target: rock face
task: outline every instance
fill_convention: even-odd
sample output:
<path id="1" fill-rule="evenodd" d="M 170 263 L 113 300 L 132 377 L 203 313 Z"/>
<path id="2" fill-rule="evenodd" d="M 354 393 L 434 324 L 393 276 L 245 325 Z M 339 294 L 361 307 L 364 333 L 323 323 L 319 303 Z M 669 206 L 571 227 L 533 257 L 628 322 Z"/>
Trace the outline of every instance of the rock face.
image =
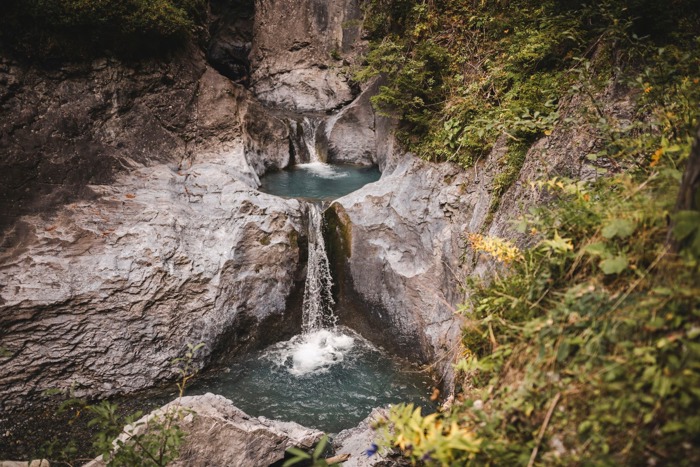
<path id="1" fill-rule="evenodd" d="M 407 155 L 392 174 L 383 176 L 380 180 L 334 202 L 327 212 L 331 243 L 330 249 L 339 289 L 341 318 L 371 339 L 393 347 L 401 355 L 425 363 L 434 363 L 448 383 L 451 377 L 451 357 L 458 350 L 456 346 L 460 331 L 460 321 L 455 315 L 455 307 L 465 299 L 461 289 L 467 270 L 460 260 L 463 244 L 463 233 L 486 216 L 487 205 L 480 190 L 467 191 L 473 183 L 474 174 L 449 164 L 433 165 Z M 359 318 L 360 313 L 347 313 L 342 310 L 351 310 L 355 302 L 366 314 L 366 319 Z"/>
<path id="2" fill-rule="evenodd" d="M 187 343 L 206 342 L 209 352 L 224 339 L 229 350 L 249 346 L 255 338 L 271 340 L 299 328 L 299 317 L 285 313 L 288 299 L 303 267 L 299 243 L 305 231 L 300 204 L 259 193 L 244 181 L 254 172 L 246 165 L 242 148 L 239 152 L 202 157 L 189 169 L 176 170 L 164 165 L 140 169 L 120 179 L 117 185 L 91 187 L 100 199 L 69 204 L 52 218 L 26 217 L 13 227 L 21 240 L 0 255 L 0 344 L 4 351 L 0 373 L 0 401 L 11 406 L 22 398 L 49 388 L 75 388 L 78 394 L 109 394 L 115 391 L 127 392 L 152 385 L 174 374 L 170 360 L 181 355 Z"/>
<path id="3" fill-rule="evenodd" d="M 252 72 L 252 88 L 257 97 L 266 104 L 298 111 L 325 111 L 337 108 L 353 99 L 353 90 L 343 65 L 343 59 L 347 64 L 353 60 L 359 47 L 361 11 L 358 0 L 342 0 L 330 2 L 326 0 L 256 0 L 253 47 L 250 57 Z"/>
<path id="4" fill-rule="evenodd" d="M 66 202 L 92 196 L 87 185 L 112 183 L 117 174 L 136 166 L 168 161 L 180 161 L 188 152 L 188 144 L 194 137 L 192 121 L 197 83 L 205 68 L 204 62 L 199 55 L 190 50 L 193 59 L 185 60 L 183 56 L 170 61 L 149 61 L 126 67 L 111 59 L 102 59 L 85 66 L 69 65 L 53 70 L 36 70 L 7 59 L 0 59 L 0 197 L 0 230 L 10 225 L 22 214 L 52 209 Z"/>
<path id="5" fill-rule="evenodd" d="M 254 0 L 240 0 L 233 2 L 225 0 L 210 0 L 210 40 L 208 45 L 207 56 L 208 61 L 219 72 L 233 81 L 248 86 L 250 82 L 250 61 L 248 57 L 252 48 L 252 44 L 255 10 Z"/>
<path id="6" fill-rule="evenodd" d="M 161 163 L 186 167 L 194 154 L 212 149 L 228 148 L 241 137 L 258 174 L 271 167 L 285 167 L 289 162 L 288 133 L 285 125 L 268 114 L 243 88 L 235 86 L 208 66 L 199 50 L 191 48 L 168 60 L 125 64 L 113 59 L 100 59 L 88 65 L 67 65 L 51 70 L 40 70 L 0 57 L 0 131 L 0 233 L 24 214 L 53 211 L 57 206 L 80 199 L 94 199 L 90 185 L 112 184 L 118 175 L 140 167 Z"/>
<path id="7" fill-rule="evenodd" d="M 377 87 L 376 82 L 369 86 L 350 104 L 328 119 L 325 126 L 326 139 L 328 143 L 329 161 L 337 163 L 351 163 L 361 165 L 378 165 L 377 147 L 376 120 L 375 112 L 370 102 L 370 97 L 376 93 Z"/>
<path id="8" fill-rule="evenodd" d="M 137 66 L 105 61 L 84 70 L 69 67 L 55 72 L 57 76 L 17 66 L 6 71 L 20 85 L 4 95 L 2 112 L 19 111 L 18 115 L 2 120 L 2 210 L 6 226 L 0 237 L 0 404 L 9 407 L 46 389 L 75 387 L 77 394 L 90 395 L 126 392 L 152 385 L 174 374 L 170 361 L 182 353 L 186 343 L 206 342 L 208 348 L 203 357 L 223 343 L 232 351 L 297 328 L 300 317 L 284 314 L 290 297 L 300 281 L 304 227 L 301 207 L 297 201 L 286 201 L 256 192 L 259 175 L 271 168 L 282 168 L 290 162 L 287 125 L 271 116 L 249 93 L 206 66 L 199 52 L 191 65 L 172 63 L 158 71 L 156 64 Z M 75 136 L 65 129 L 76 123 Z M 20 110 L 33 114 L 23 120 Z"/>
<path id="9" fill-rule="evenodd" d="M 179 399 L 148 415 L 136 423 L 145 423 L 147 419 L 163 416 L 167 411 L 178 410 L 185 415 L 179 425 L 186 435 L 180 450 L 180 458 L 168 465 L 175 466 L 224 466 L 253 467 L 268 466 L 283 459 L 287 448 L 296 447 L 309 450 L 323 436 L 322 432 L 304 427 L 295 423 L 269 420 L 262 417 L 252 417 L 235 407 L 232 402 L 223 397 L 209 393 L 201 396 L 190 396 Z M 100 467 L 105 465 L 100 457 L 86 465 L 86 467 Z"/>
<path id="10" fill-rule="evenodd" d="M 448 389 L 452 378 L 451 362 L 460 345 L 460 319 L 454 313 L 457 306 L 466 300 L 462 288 L 468 276 L 489 277 L 502 266 L 486 255 L 473 251 L 466 241 L 466 234 L 479 233 L 512 240 L 523 247 L 537 240 L 531 236 L 517 233 L 512 224 L 529 206 L 547 203 L 547 195 L 532 189 L 529 182 L 559 176 L 584 179 L 596 176 L 595 168 L 585 158 L 596 145 L 596 132 L 591 126 L 571 124 L 563 117 L 550 136 L 542 138 L 530 148 L 517 178 L 498 201 L 493 194 L 494 176 L 498 174 L 507 151 L 507 138 L 500 138 L 486 159 L 467 170 L 448 164 L 431 164 L 407 155 L 397 157 L 395 150 L 384 148 L 383 175 L 379 181 L 334 202 L 326 213 L 329 229 L 331 259 L 338 285 L 341 319 L 376 341 L 394 348 L 399 354 L 435 365 Z M 605 99 L 610 104 L 605 110 L 620 120 L 631 114 L 629 95 L 610 89 Z M 562 105 L 561 116 L 574 118 L 584 105 L 577 96 Z M 359 304 L 359 310 L 351 312 L 354 303 Z"/>
<path id="11" fill-rule="evenodd" d="M 375 408 L 371 414 L 356 427 L 341 432 L 333 438 L 333 444 L 336 455 L 350 454 L 350 458 L 342 464 L 345 467 L 365 467 L 397 465 L 397 464 L 388 459 L 385 452 L 377 452 L 372 455 L 368 455 L 368 451 L 376 441 L 377 434 L 372 425 L 381 418 L 387 416 L 388 410 L 384 408 Z"/>

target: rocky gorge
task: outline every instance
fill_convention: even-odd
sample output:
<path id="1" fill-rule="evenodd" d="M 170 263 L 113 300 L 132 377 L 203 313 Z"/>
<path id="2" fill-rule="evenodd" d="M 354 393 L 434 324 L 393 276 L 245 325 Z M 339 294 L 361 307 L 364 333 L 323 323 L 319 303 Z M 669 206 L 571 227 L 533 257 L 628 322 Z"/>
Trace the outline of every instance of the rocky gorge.
<path id="1" fill-rule="evenodd" d="M 0 407 L 7 415 L 33 404 L 47 390 L 69 391 L 74 396 L 96 398 L 128 394 L 174 380 L 178 373 L 171 364 L 191 342 L 206 344 L 194 364 L 200 368 L 291 337 L 301 328 L 301 308 L 309 245 L 308 207 L 303 200 L 281 198 L 259 191 L 261 176 L 317 157 L 326 162 L 378 166 L 381 179 L 331 203 L 323 213 L 339 321 L 397 355 L 430 367 L 445 398 L 454 390 L 454 360 L 462 353 L 460 304 L 466 299 L 464 284 L 470 276 L 489 277 L 499 266 L 465 245 L 469 233 L 488 233 L 525 244 L 528 240 L 516 232 L 510 221 L 529 207 L 545 200 L 529 186 L 532 179 L 556 175 L 588 180 L 597 176 L 595 164 L 585 158 L 597 141 L 591 128 L 561 123 L 528 150 L 518 176 L 503 194 L 494 194 L 494 184 L 507 149 L 504 137 L 469 170 L 451 162 L 430 163 L 403 150 L 394 137 L 396 121 L 374 110 L 370 100 L 382 84 L 381 77 L 360 85 L 350 77 L 366 48 L 360 0 L 257 0 L 238 4 L 219 0 L 210 2 L 205 45 L 193 41 L 169 57 L 131 62 L 111 57 L 45 68 L 7 56 L 0 58 Z M 249 417 L 219 395 L 185 397 L 181 403 L 193 411 L 186 430 L 190 434 L 177 465 L 268 465 L 281 460 L 287 447 L 311 447 L 322 435 L 319 431 Z M 360 454 L 368 447 L 368 421 L 355 431 L 337 436 L 336 451 L 352 455 L 347 465 L 375 465 Z M 603 112 L 623 118 L 630 112 L 629 95 L 610 86 Z M 17 435 L 3 414 L 1 441 L 9 444 Z M 576 113 L 581 106 L 575 96 L 561 106 L 563 113 Z M 214 440 L 204 434 L 212 424 L 223 427 Z"/>

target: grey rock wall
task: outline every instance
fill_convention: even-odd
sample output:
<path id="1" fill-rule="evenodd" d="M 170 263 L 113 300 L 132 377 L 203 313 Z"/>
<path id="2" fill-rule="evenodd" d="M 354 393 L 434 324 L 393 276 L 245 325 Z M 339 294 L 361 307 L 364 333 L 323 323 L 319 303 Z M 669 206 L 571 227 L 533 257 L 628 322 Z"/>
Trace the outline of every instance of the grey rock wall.
<path id="1" fill-rule="evenodd" d="M 300 280 L 304 228 L 298 203 L 257 193 L 258 179 L 267 169 L 284 167 L 290 162 L 287 125 L 271 116 L 244 88 L 237 86 L 207 66 L 200 51 L 190 50 L 191 56 L 174 57 L 171 62 L 131 64 L 106 59 L 85 67 L 69 65 L 53 72 L 14 64 L 5 68 L 5 79 L 19 84 L 3 95 L 0 147 L 0 206 L 4 223 L 0 238 L 0 405 L 15 406 L 48 389 L 75 389 L 77 395 L 104 395 L 152 386 L 175 374 L 170 361 L 182 353 L 187 343 L 207 343 L 201 365 L 215 347 L 227 347 L 230 353 L 275 338 L 298 327 L 299 316 L 285 314 L 290 297 Z"/>
<path id="2" fill-rule="evenodd" d="M 390 175 L 334 202 L 327 212 L 331 244 L 330 248 L 341 299 L 339 308 L 342 320 L 361 330 L 363 334 L 394 349 L 400 355 L 427 364 L 432 363 L 448 384 L 451 380 L 451 361 L 458 348 L 461 321 L 455 310 L 465 297 L 461 289 L 466 278 L 467 269 L 460 259 L 463 245 L 463 233 L 486 216 L 485 194 L 479 189 L 469 190 L 475 174 L 450 164 L 431 164 L 408 155 Z M 348 313 L 353 307 L 355 302 L 361 313 Z"/>
<path id="3" fill-rule="evenodd" d="M 466 279 L 471 276 L 487 280 L 505 267 L 487 255 L 473 251 L 466 241 L 467 234 L 475 233 L 494 236 L 513 241 L 523 248 L 538 240 L 536 236 L 518 233 L 512 223 L 533 206 L 541 206 L 551 201 L 552 195 L 533 189 L 530 182 L 557 176 L 578 179 L 590 179 L 597 176 L 596 168 L 586 159 L 586 155 L 596 150 L 599 136 L 593 126 L 580 118 L 585 104 L 579 96 L 562 103 L 560 112 L 563 117 L 550 136 L 538 140 L 528 151 L 518 177 L 502 196 L 497 209 L 489 214 L 494 199 L 493 188 L 494 178 L 502 168 L 507 149 L 507 137 L 500 137 L 487 157 L 466 170 L 448 163 L 434 164 L 398 152 L 392 138 L 382 138 L 386 145 L 381 151 L 383 174 L 380 180 L 334 202 L 327 211 L 332 260 L 338 284 L 341 317 L 368 337 L 393 348 L 397 353 L 434 366 L 448 390 L 453 377 L 451 364 L 460 350 L 460 315 L 454 313 L 466 298 Z M 606 114 L 623 121 L 631 115 L 630 93 L 614 88 L 605 90 Z M 387 128 L 391 128 L 391 121 L 381 123 Z"/>
<path id="4" fill-rule="evenodd" d="M 250 57 L 252 73 L 251 82 L 253 91 L 263 103 L 296 111 L 326 111 L 338 108 L 354 99 L 354 92 L 344 63 L 352 63 L 360 47 L 360 26 L 361 12 L 358 0 L 342 0 L 330 2 L 325 0 L 256 0 L 253 45 Z"/>
<path id="5" fill-rule="evenodd" d="M 77 395 L 103 395 L 148 387 L 175 375 L 171 361 L 182 354 L 188 343 L 207 343 L 203 358 L 224 340 L 229 352 L 274 339 L 299 329 L 300 317 L 286 312 L 288 298 L 297 284 L 302 267 L 299 243 L 305 234 L 300 204 L 259 193 L 244 181 L 251 171 L 241 151 L 203 157 L 188 169 L 174 170 L 165 165 L 146 167 L 121 178 L 112 186 L 91 186 L 100 199 L 69 204 L 50 217 L 26 216 L 13 229 L 24 231 L 20 241 L 0 254 L 0 348 L 0 404 L 10 407 L 46 389 L 73 389 Z"/>

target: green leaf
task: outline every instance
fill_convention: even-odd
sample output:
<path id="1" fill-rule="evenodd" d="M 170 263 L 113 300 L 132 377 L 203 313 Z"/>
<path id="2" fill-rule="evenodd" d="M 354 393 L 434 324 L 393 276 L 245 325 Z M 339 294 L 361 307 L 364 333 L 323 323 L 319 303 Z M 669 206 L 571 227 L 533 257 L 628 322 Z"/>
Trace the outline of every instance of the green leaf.
<path id="1" fill-rule="evenodd" d="M 636 228 L 636 224 L 632 221 L 627 219 L 615 219 L 612 221 L 603 228 L 601 232 L 604 237 L 610 239 L 617 237 L 623 239 L 628 237 L 634 232 Z"/>
<path id="2" fill-rule="evenodd" d="M 554 239 L 543 241 L 543 244 L 549 247 L 554 250 L 563 252 L 573 250 L 573 246 L 570 239 L 566 238 L 562 238 L 556 231 L 553 238 Z"/>
<path id="3" fill-rule="evenodd" d="M 620 255 L 601 261 L 599 265 L 604 274 L 608 275 L 613 274 L 618 274 L 624 271 L 628 266 L 628 261 L 625 255 Z"/>
<path id="4" fill-rule="evenodd" d="M 700 211 L 680 211 L 672 216 L 675 224 L 674 227 L 674 235 L 677 241 L 682 241 L 692 234 L 694 232 L 700 228 Z"/>
<path id="5" fill-rule="evenodd" d="M 319 459 L 323 452 L 326 446 L 328 441 L 328 436 L 324 435 L 319 442 L 315 449 L 313 453 L 313 458 L 315 459 Z"/>
<path id="6" fill-rule="evenodd" d="M 311 455 L 297 448 L 290 448 L 286 450 L 286 452 L 295 456 L 296 457 L 286 460 L 282 467 L 288 467 L 299 463 L 305 460 L 312 459 Z"/>
<path id="7" fill-rule="evenodd" d="M 596 242 L 598 243 L 593 243 L 586 246 L 583 250 L 584 252 L 594 256 L 598 256 L 603 258 L 607 258 L 611 256 L 611 254 L 608 249 L 606 243 L 602 242 Z"/>
<path id="8" fill-rule="evenodd" d="M 562 362 L 569 356 L 570 352 L 570 346 L 568 341 L 564 340 L 565 341 L 562 341 L 557 351 L 557 357 L 556 355 L 557 362 L 561 363 Z"/>
<path id="9" fill-rule="evenodd" d="M 676 432 L 682 430 L 686 427 L 684 423 L 679 421 L 671 421 L 667 423 L 661 429 L 662 433 L 671 433 Z"/>

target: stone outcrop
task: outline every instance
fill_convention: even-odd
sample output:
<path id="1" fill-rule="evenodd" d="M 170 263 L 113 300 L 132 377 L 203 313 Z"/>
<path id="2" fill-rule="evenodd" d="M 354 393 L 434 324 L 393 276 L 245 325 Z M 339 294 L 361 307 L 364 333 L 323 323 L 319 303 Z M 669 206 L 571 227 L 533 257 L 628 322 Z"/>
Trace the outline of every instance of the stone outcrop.
<path id="1" fill-rule="evenodd" d="M 418 361 L 433 364 L 448 388 L 452 377 L 451 362 L 460 345 L 460 318 L 455 314 L 456 308 L 467 299 L 463 287 L 468 276 L 477 276 L 487 279 L 502 266 L 487 255 L 472 251 L 465 239 L 468 233 L 478 233 L 509 239 L 522 246 L 530 245 L 537 238 L 516 232 L 512 222 L 530 207 L 548 202 L 552 195 L 531 188 L 530 182 L 555 176 L 588 179 L 596 176 L 596 168 L 585 158 L 597 145 L 597 132 L 589 125 L 572 124 L 584 106 L 579 97 L 574 97 L 561 106 L 562 120 L 550 135 L 539 140 L 529 149 L 517 178 L 497 201 L 493 192 L 494 177 L 501 171 L 508 141 L 505 136 L 499 139 L 488 156 L 467 170 L 448 163 L 436 164 L 426 162 L 409 155 L 397 156 L 395 150 L 382 152 L 391 156 L 383 162 L 383 175 L 380 180 L 334 202 L 326 212 L 331 242 L 330 248 L 340 301 L 341 318 L 366 336 Z M 631 113 L 629 94 L 606 89 L 607 112 L 624 121 Z"/>
<path id="2" fill-rule="evenodd" d="M 113 183 L 117 174 L 139 166 L 168 161 L 179 161 L 187 154 L 194 135 L 192 118 L 198 81 L 206 66 L 195 51 L 189 50 L 190 60 L 185 59 L 185 54 L 172 60 L 150 61 L 127 67 L 112 59 L 101 59 L 87 65 L 66 65 L 52 70 L 38 70 L 7 59 L 0 59 L 0 189 L 0 230 L 11 224 L 21 215 L 41 211 L 49 211 L 66 202 L 93 197 L 88 185 Z"/>
<path id="3" fill-rule="evenodd" d="M 465 298 L 461 288 L 466 277 L 467 269 L 460 259 L 464 242 L 463 233 L 479 223 L 487 214 L 487 198 L 474 182 L 475 172 L 463 170 L 452 164 L 431 164 L 408 155 L 391 174 L 385 174 L 379 181 L 334 202 L 326 212 L 330 235 L 330 255 L 339 289 L 341 319 L 371 339 L 393 348 L 401 355 L 425 363 L 433 363 L 449 383 L 451 376 L 451 357 L 458 349 L 460 322 L 455 313 L 456 307 Z M 357 306 L 366 313 L 347 313 Z"/>
<path id="4" fill-rule="evenodd" d="M 203 53 L 193 47 L 167 60 L 123 63 L 115 59 L 101 59 L 85 65 L 67 64 L 52 70 L 37 69 L 0 56 L 0 201 L 0 233 L 23 215 L 50 212 L 67 202 L 96 198 L 89 186 L 114 183 L 118 175 L 142 167 L 161 163 L 187 167 L 195 153 L 229 149 L 242 141 L 258 175 L 271 167 L 282 168 L 289 163 L 288 132 L 283 122 L 273 117 L 246 91 L 212 70 L 205 62 Z"/>
<path id="5" fill-rule="evenodd" d="M 227 398 L 209 393 L 204 395 L 184 397 L 172 402 L 137 421 L 136 425 L 141 424 L 140 428 L 127 427 L 124 431 L 136 434 L 142 432 L 147 420 L 157 417 L 162 417 L 170 411 L 179 411 L 183 418 L 178 424 L 185 434 L 183 444 L 180 449 L 180 457 L 169 465 L 174 466 L 223 466 L 254 467 L 267 466 L 282 460 L 285 455 L 285 450 L 291 447 L 309 450 L 324 435 L 320 431 L 307 428 L 292 422 L 273 421 L 262 417 L 251 417 L 236 407 Z M 101 467 L 106 464 L 99 458 L 89 463 L 84 467 Z"/>
<path id="6" fill-rule="evenodd" d="M 250 82 L 250 61 L 248 57 L 252 48 L 253 31 L 254 27 L 255 9 L 254 0 L 240 0 L 233 2 L 226 0 L 210 0 L 210 13 L 209 24 L 210 38 L 207 50 L 207 61 L 219 72 L 236 83 L 248 86 Z"/>
<path id="7" fill-rule="evenodd" d="M 3 349 L 0 371 L 0 402 L 11 405 L 49 388 L 73 389 L 80 395 L 127 392 L 157 384 L 175 373 L 170 360 L 181 355 L 187 343 L 206 342 L 209 352 L 224 339 L 229 350 L 249 346 L 257 338 L 272 340 L 299 327 L 299 317 L 287 314 L 287 302 L 302 269 L 300 241 L 305 234 L 300 204 L 257 192 L 246 180 L 252 172 L 241 148 L 236 152 L 202 156 L 190 168 L 177 170 L 163 164 L 134 171 L 111 186 L 91 186 L 98 199 L 71 203 L 51 217 L 26 216 L 13 227 L 17 241 L 0 254 L 0 345 Z"/>
<path id="8" fill-rule="evenodd" d="M 257 97 L 266 104 L 296 111 L 326 111 L 335 109 L 353 100 L 354 92 L 345 67 L 354 60 L 360 47 L 360 26 L 361 12 L 358 0 L 342 0 L 331 2 L 324 0 L 255 0 L 255 19 L 252 51 L 250 58 L 252 73 L 252 88 Z"/>
<path id="9" fill-rule="evenodd" d="M 206 342 L 206 355 L 225 340 L 231 351 L 250 345 L 258 337 L 276 338 L 275 326 L 261 334 L 257 329 L 269 322 L 293 328 L 298 317 L 284 315 L 302 267 L 300 243 L 305 232 L 299 204 L 256 192 L 259 174 L 289 164 L 288 132 L 284 123 L 268 115 L 251 94 L 209 68 L 198 51 L 190 67 L 176 61 L 157 71 L 157 64 L 127 65 L 107 59 L 83 70 L 68 66 L 52 73 L 19 67 L 7 68 L 7 76 L 21 85 L 3 96 L 3 112 L 25 108 L 33 114 L 24 121 L 22 114 L 2 120 L 3 184 L 0 190 L 5 226 L 0 241 L 0 403 L 8 407 L 44 390 L 75 388 L 78 394 L 103 395 L 147 387 L 173 375 L 171 360 L 182 353 L 186 343 Z M 62 129 L 75 123 L 79 127 L 73 136 Z"/>
<path id="10" fill-rule="evenodd" d="M 369 86 L 349 105 L 327 119 L 325 126 L 326 139 L 328 143 L 329 161 L 337 163 L 349 163 L 361 165 L 378 165 L 377 147 L 378 141 L 375 122 L 376 117 L 369 98 L 376 93 L 376 82 Z"/>
<path id="11" fill-rule="evenodd" d="M 387 453 L 382 450 L 372 453 L 372 449 L 376 442 L 377 433 L 372 425 L 382 418 L 388 416 L 388 410 L 385 408 L 375 408 L 368 417 L 355 427 L 350 429 L 344 430 L 337 434 L 332 440 L 335 451 L 335 455 L 340 456 L 346 454 L 350 454 L 350 458 L 342 464 L 345 467 L 377 467 L 382 466 L 397 465 L 388 458 Z"/>

